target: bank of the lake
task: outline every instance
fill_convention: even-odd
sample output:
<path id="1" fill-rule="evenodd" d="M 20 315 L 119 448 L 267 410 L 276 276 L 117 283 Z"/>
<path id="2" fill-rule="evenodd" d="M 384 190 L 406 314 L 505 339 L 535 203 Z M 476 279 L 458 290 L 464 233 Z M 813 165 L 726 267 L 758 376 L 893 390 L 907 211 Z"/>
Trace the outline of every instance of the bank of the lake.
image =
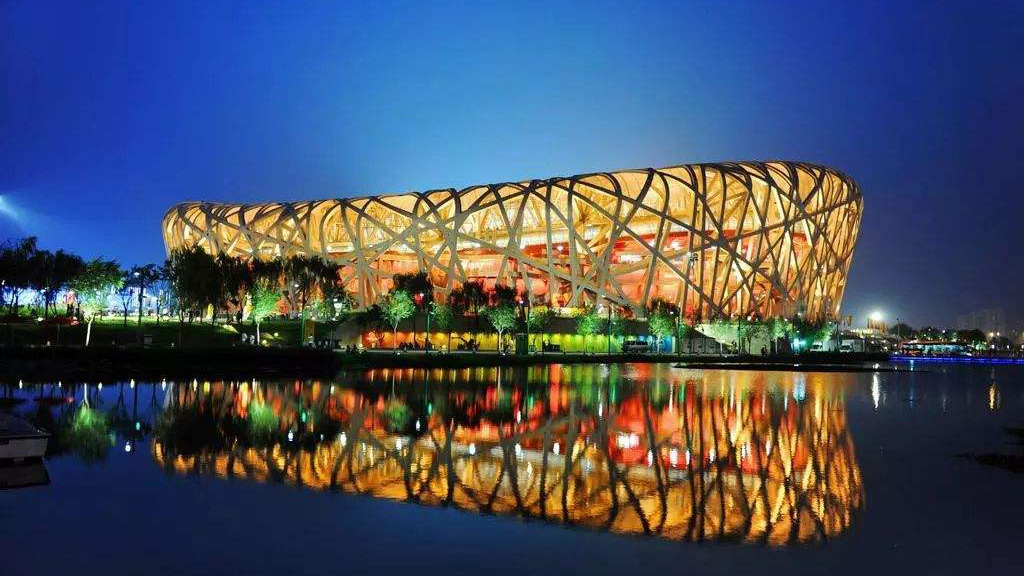
<path id="1" fill-rule="evenodd" d="M 297 348 L 233 346 L 193 347 L 178 348 L 129 346 L 57 347 L 37 347 L 0 348 L 0 378 L 39 381 L 48 379 L 89 380 L 114 377 L 159 378 L 201 377 L 245 377 L 284 374 L 311 377 L 328 377 L 343 369 L 383 367 L 410 368 L 460 368 L 486 366 L 523 366 L 543 364 L 599 364 L 625 362 L 669 362 L 692 368 L 723 368 L 738 369 L 854 372 L 868 370 L 893 370 L 883 363 L 889 359 L 886 354 L 861 354 L 809 353 L 798 355 L 763 356 L 551 353 L 524 355 L 500 354 L 493 352 L 441 352 L 371 350 L 357 353 Z"/>

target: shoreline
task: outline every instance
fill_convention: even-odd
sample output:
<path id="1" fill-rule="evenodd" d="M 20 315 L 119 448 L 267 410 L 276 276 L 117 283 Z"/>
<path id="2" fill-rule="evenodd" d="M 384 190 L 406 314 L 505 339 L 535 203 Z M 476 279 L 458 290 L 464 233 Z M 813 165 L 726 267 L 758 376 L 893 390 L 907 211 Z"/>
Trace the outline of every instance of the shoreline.
<path id="1" fill-rule="evenodd" d="M 522 356 L 492 352 L 440 352 L 373 350 L 350 354 L 339 351 L 267 347 L 211 347 L 161 348 L 96 346 L 88 348 L 74 347 L 46 347 L 0 348 L 0 379 L 37 381 L 48 380 L 88 380 L 123 377 L 143 378 L 202 377 L 246 378 L 256 376 L 332 377 L 340 371 L 379 368 L 435 368 L 454 369 L 499 366 L 506 367 L 560 364 L 600 364 L 634 362 L 651 363 L 670 363 L 678 367 L 694 369 L 715 369 L 838 372 L 900 371 L 906 369 L 891 365 L 887 354 L 807 353 L 802 355 L 744 356 L 596 353 L 544 353 Z"/>

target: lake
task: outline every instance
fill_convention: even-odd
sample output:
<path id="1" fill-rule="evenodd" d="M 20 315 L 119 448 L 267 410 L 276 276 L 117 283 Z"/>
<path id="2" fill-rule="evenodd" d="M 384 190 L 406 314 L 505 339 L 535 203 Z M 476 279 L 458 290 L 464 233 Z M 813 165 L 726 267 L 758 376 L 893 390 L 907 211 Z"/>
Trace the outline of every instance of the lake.
<path id="1" fill-rule="evenodd" d="M 544 573 L 631 574 L 650 572 L 841 574 L 1020 572 L 1024 475 L 962 454 L 1022 455 L 1019 439 L 1006 429 L 1024 427 L 1024 368 L 1017 366 L 916 365 L 911 372 L 815 373 L 680 369 L 667 364 L 584 365 L 448 370 L 378 369 L 340 373 L 334 380 L 297 380 L 3 383 L 1 406 L 55 432 L 44 463 L 48 484 L 0 491 L 0 574 L 531 574 Z"/>

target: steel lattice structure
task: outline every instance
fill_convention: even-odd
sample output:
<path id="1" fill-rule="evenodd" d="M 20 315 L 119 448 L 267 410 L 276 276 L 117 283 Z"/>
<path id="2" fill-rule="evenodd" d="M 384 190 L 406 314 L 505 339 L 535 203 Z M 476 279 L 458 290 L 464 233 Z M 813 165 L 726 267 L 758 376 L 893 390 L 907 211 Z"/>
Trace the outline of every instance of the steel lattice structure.
<path id="1" fill-rule="evenodd" d="M 390 289 L 392 275 L 427 270 L 433 283 L 444 293 L 471 279 L 514 286 L 528 294 L 532 301 L 571 308 L 605 300 L 639 310 L 655 297 L 677 303 L 689 313 L 708 318 L 756 313 L 764 317 L 802 312 L 813 317 L 831 317 L 838 313 L 861 219 L 862 197 L 856 182 L 836 170 L 816 165 L 779 161 L 680 165 L 670 168 L 633 170 L 372 197 L 245 205 L 192 202 L 175 205 L 163 219 L 163 232 L 167 250 L 197 244 L 212 253 L 267 258 L 297 253 L 321 256 L 343 264 L 342 282 L 366 306 Z"/>

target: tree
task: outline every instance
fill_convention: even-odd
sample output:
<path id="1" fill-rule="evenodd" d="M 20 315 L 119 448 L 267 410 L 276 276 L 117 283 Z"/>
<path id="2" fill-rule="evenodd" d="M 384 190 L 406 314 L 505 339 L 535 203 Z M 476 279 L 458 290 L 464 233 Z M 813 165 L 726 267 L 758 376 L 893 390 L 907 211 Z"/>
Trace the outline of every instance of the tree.
<path id="1" fill-rule="evenodd" d="M 658 339 L 658 351 L 661 352 L 661 339 L 674 334 L 678 341 L 679 335 L 677 332 L 680 322 L 680 310 L 677 305 L 662 298 L 653 298 L 647 305 L 646 312 L 648 319 L 649 327 L 651 331 Z M 657 332 L 651 325 L 652 319 L 658 330 Z M 668 326 L 667 332 L 664 328 Z"/>
<path id="2" fill-rule="evenodd" d="M 976 329 L 964 330 L 957 330 L 957 341 L 976 346 L 985 344 L 987 340 L 985 333 L 982 330 Z"/>
<path id="3" fill-rule="evenodd" d="M 158 270 L 160 279 L 158 284 L 156 308 L 156 322 L 159 326 L 164 309 L 169 311 L 173 300 L 173 292 L 169 288 L 167 281 L 167 272 L 162 265 Z"/>
<path id="4" fill-rule="evenodd" d="M 217 283 L 217 268 L 214 259 L 200 247 L 193 246 L 173 250 L 164 266 L 168 287 L 173 293 L 177 306 L 177 313 L 179 321 L 179 345 L 181 345 L 184 323 L 187 317 L 190 323 L 194 317 L 202 317 L 203 309 L 212 303 L 214 296 L 220 289 Z"/>
<path id="5" fill-rule="evenodd" d="M 527 315 L 527 326 L 530 332 L 536 336 L 538 336 L 548 328 L 554 315 L 550 308 L 543 306 L 537 306 L 530 309 Z"/>
<path id="6" fill-rule="evenodd" d="M 234 307 L 236 311 L 241 311 L 255 279 L 251 267 L 247 261 L 221 253 L 215 259 L 217 270 L 219 289 L 216 295 L 214 311 L 215 316 L 218 308 L 223 308 L 226 316 L 230 314 L 229 307 Z"/>
<path id="7" fill-rule="evenodd" d="M 791 328 L 790 323 L 785 319 L 778 317 L 773 317 L 767 321 L 767 335 L 771 343 L 772 354 L 778 353 L 778 349 L 777 344 L 779 339 L 783 338 Z"/>
<path id="8" fill-rule="evenodd" d="M 427 311 L 434 300 L 434 288 L 426 271 L 420 271 L 415 273 L 397 274 L 393 276 L 393 290 L 403 290 L 407 292 L 413 300 L 416 312 L 423 312 Z M 412 333 L 416 334 L 416 317 L 414 314 L 413 320 Z M 425 341 L 429 339 L 429 335 L 425 335 Z"/>
<path id="9" fill-rule="evenodd" d="M 141 328 L 141 324 L 143 312 L 143 305 L 146 289 L 155 285 L 161 278 L 161 271 L 155 264 L 147 264 L 143 266 L 133 266 L 130 270 L 127 279 L 138 291 L 138 310 L 137 325 Z"/>
<path id="10" fill-rule="evenodd" d="M 53 252 L 42 250 L 36 250 L 30 258 L 33 277 L 31 281 L 32 287 L 38 290 L 43 299 L 44 315 L 48 317 L 52 308 L 54 313 L 57 313 L 55 303 L 57 294 L 67 285 L 69 281 L 82 271 L 84 263 L 79 256 L 60 250 Z"/>
<path id="11" fill-rule="evenodd" d="M 34 264 L 37 260 L 37 239 L 33 237 L 27 237 L 14 242 L 5 243 L 0 250 L 0 285 L 3 289 L 0 293 L 6 294 L 10 292 L 10 298 L 7 299 L 10 314 L 14 315 L 18 314 L 22 292 L 30 288 L 32 283 Z"/>
<path id="12" fill-rule="evenodd" d="M 658 355 L 662 350 L 661 343 L 664 338 L 670 336 L 675 331 L 675 321 L 664 310 L 655 308 L 652 312 L 648 312 L 648 328 L 652 335 L 656 337 Z"/>
<path id="13" fill-rule="evenodd" d="M 581 336 L 587 337 L 602 333 L 604 325 L 604 319 L 595 307 L 590 306 L 585 308 L 577 314 L 576 333 Z"/>
<path id="14" fill-rule="evenodd" d="M 890 334 L 897 336 L 898 338 L 911 339 L 914 335 L 914 329 L 909 325 L 904 322 L 899 322 L 889 329 Z"/>
<path id="15" fill-rule="evenodd" d="M 504 304 L 512 305 L 514 306 L 518 300 L 517 293 L 514 287 L 509 286 L 502 284 L 496 284 L 490 292 L 488 296 L 488 299 L 491 306 L 496 306 Z"/>
<path id="16" fill-rule="evenodd" d="M 120 268 L 115 261 L 107 261 L 97 258 L 85 264 L 81 272 L 69 282 L 70 287 L 75 293 L 79 307 L 87 322 L 85 346 L 89 345 L 91 337 L 91 328 L 96 316 L 100 314 L 105 309 L 107 298 L 111 291 L 120 288 L 123 280 Z"/>
<path id="17" fill-rule="evenodd" d="M 724 343 L 731 340 L 733 337 L 737 337 L 737 330 L 734 322 L 726 318 L 714 318 L 705 325 L 705 333 L 719 343 L 720 347 L 720 352 L 724 350 Z"/>
<path id="18" fill-rule="evenodd" d="M 258 344 L 262 343 L 260 330 L 262 322 L 271 314 L 277 310 L 277 306 L 282 295 L 275 285 L 263 281 L 257 283 L 251 290 L 249 295 L 250 303 L 250 317 L 255 324 L 256 328 L 256 340 Z"/>
<path id="19" fill-rule="evenodd" d="M 130 305 L 135 298 L 130 281 L 131 277 L 130 271 L 122 271 L 122 279 L 121 284 L 117 291 L 121 304 L 123 312 L 123 327 L 127 328 L 127 321 Z"/>
<path id="20" fill-rule="evenodd" d="M 472 310 L 474 321 L 474 337 L 477 338 L 479 331 L 479 326 L 480 308 L 486 305 L 488 301 L 488 295 L 482 282 L 478 280 L 465 282 L 461 287 L 454 290 L 449 294 L 449 303 L 453 305 L 456 309 L 464 312 Z"/>
<path id="21" fill-rule="evenodd" d="M 383 317 L 391 326 L 393 331 L 393 347 L 397 353 L 397 331 L 399 323 L 406 318 L 410 317 L 414 313 L 415 307 L 412 299 L 408 293 L 403 290 L 394 290 L 383 299 L 380 306 Z"/>
<path id="22" fill-rule="evenodd" d="M 355 321 L 361 328 L 360 332 L 370 332 L 374 334 L 376 340 L 379 341 L 379 335 L 377 334 L 386 323 L 380 303 L 376 303 L 371 306 L 359 312 L 355 316 Z"/>
<path id="23" fill-rule="evenodd" d="M 313 306 L 317 319 L 327 321 L 339 321 L 344 319 L 348 313 L 355 309 L 356 303 L 355 298 L 341 286 L 337 284 L 332 284 L 324 287 L 321 297 L 316 300 Z"/>
<path id="24" fill-rule="evenodd" d="M 816 342 L 824 342 L 830 339 L 835 329 L 834 324 L 826 321 L 811 320 L 801 316 L 797 316 L 790 321 L 788 334 L 790 338 L 794 340 L 795 346 L 798 349 L 803 346 L 809 347 Z"/>
<path id="25" fill-rule="evenodd" d="M 306 306 L 318 294 L 323 294 L 325 286 L 338 283 L 339 265 L 316 256 L 293 255 L 283 262 L 282 269 L 285 279 L 287 293 L 293 309 L 298 308 L 302 322 L 301 339 L 305 339 Z"/>
<path id="26" fill-rule="evenodd" d="M 448 345 L 448 350 L 451 350 L 451 334 L 454 327 L 456 315 L 455 310 L 450 304 L 438 303 L 433 303 L 433 316 L 435 324 L 437 328 L 447 333 Z"/>
<path id="27" fill-rule="evenodd" d="M 518 311 L 514 304 L 505 302 L 489 307 L 486 311 L 487 318 L 498 333 L 498 350 L 501 350 L 503 342 L 503 336 L 506 332 L 515 328 L 518 318 Z"/>

